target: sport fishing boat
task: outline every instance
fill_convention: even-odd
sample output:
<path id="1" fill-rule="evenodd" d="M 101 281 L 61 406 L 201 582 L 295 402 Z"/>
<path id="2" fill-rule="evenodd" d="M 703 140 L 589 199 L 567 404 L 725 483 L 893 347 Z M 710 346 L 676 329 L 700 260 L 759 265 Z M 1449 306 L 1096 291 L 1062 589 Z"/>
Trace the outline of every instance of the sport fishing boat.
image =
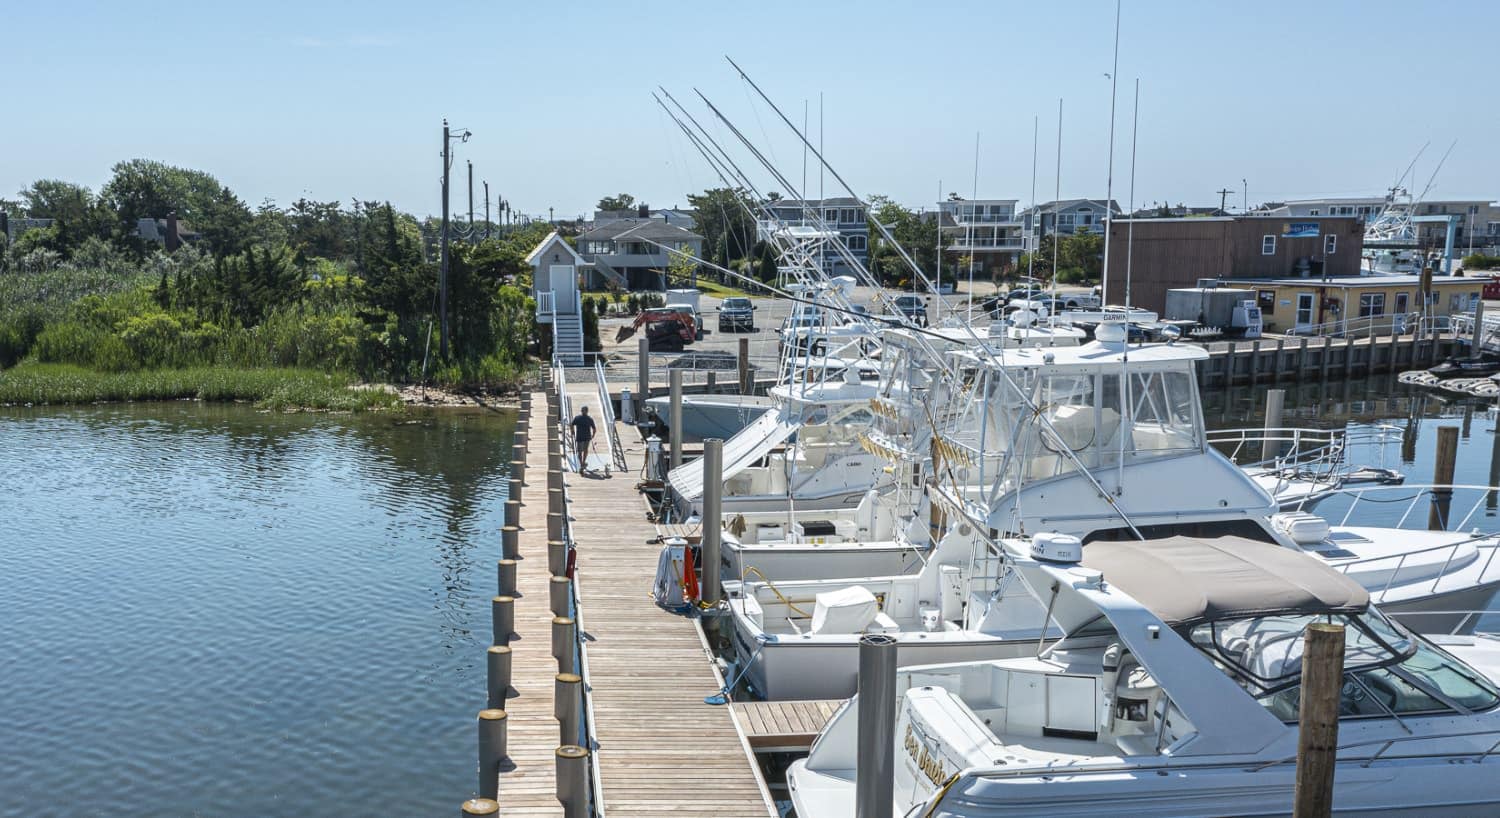
<path id="1" fill-rule="evenodd" d="M 1385 618 L 1359 584 L 1304 555 L 1268 544 L 1178 537 L 1150 542 L 1094 543 L 1079 561 L 1038 559 L 1024 539 L 1003 542 L 1017 578 L 1045 593 L 1048 624 L 1061 638 L 1036 643 L 1022 656 L 920 666 L 905 665 L 896 673 L 893 814 L 930 816 L 1133 815 L 1209 816 L 1287 814 L 1294 799 L 1303 634 L 1309 622 L 1342 624 L 1346 642 L 1333 800 L 1341 816 L 1464 816 L 1500 813 L 1500 781 L 1481 764 L 1500 746 L 1500 641 L 1485 636 L 1445 648 Z M 815 741 L 808 757 L 791 763 L 787 783 L 797 815 L 854 816 L 861 701 L 856 697 L 836 712 Z"/>
<path id="2" fill-rule="evenodd" d="M 1500 587 L 1500 566 L 1493 560 L 1500 538 L 1458 530 L 1421 532 L 1346 517 L 1338 527 L 1306 512 L 1278 513 L 1273 499 L 1244 472 L 1206 444 L 1192 364 L 1206 354 L 1200 347 L 1151 346 L 1130 349 L 1128 367 L 1120 344 L 1093 343 L 1081 347 L 1007 352 L 1004 366 L 985 366 L 970 352 L 954 353 L 967 388 L 952 399 L 974 414 L 957 413 L 932 437 L 937 467 L 929 467 L 926 487 L 933 552 L 914 555 L 896 543 L 846 543 L 840 548 L 788 553 L 776 576 L 748 571 L 777 546 L 740 557 L 741 571 L 723 570 L 737 661 L 756 692 L 766 699 L 829 698 L 852 693 L 858 638 L 870 630 L 892 634 L 905 654 L 952 662 L 954 655 L 983 656 L 1006 638 L 989 601 L 1004 567 L 984 544 L 992 538 L 1048 532 L 1091 543 L 1184 536 L 1236 538 L 1308 553 L 1379 595 L 1384 607 L 1394 610 L 1473 610 L 1487 608 Z M 904 559 L 899 573 L 869 573 L 866 565 L 888 566 Z M 1445 630 L 1452 625 L 1436 617 L 1422 629 Z M 812 566 L 801 580 L 793 556 Z"/>

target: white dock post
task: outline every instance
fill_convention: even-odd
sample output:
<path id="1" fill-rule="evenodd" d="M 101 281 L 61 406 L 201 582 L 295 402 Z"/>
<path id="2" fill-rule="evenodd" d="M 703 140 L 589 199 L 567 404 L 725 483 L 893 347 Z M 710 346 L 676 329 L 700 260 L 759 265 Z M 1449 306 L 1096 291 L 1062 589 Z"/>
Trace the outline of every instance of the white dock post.
<path id="1" fill-rule="evenodd" d="M 885 634 L 867 634 L 860 639 L 858 666 L 858 704 L 855 818 L 893 818 L 893 800 L 895 737 L 897 644 L 894 638 Z"/>
<path id="2" fill-rule="evenodd" d="M 487 707 L 494 709 L 503 709 L 511 685 L 512 675 L 512 648 L 504 645 L 493 645 L 487 649 Z"/>
<path id="3" fill-rule="evenodd" d="M 701 600 L 708 605 L 716 605 L 720 600 L 720 558 L 722 528 L 723 452 L 723 439 L 711 438 L 704 441 L 704 488 L 701 521 Z"/>
<path id="4" fill-rule="evenodd" d="M 670 440 L 670 466 L 674 469 L 682 464 L 682 369 L 672 369 L 669 374 L 670 394 L 669 436 Z"/>
<path id="5" fill-rule="evenodd" d="M 1474 325 L 1471 343 L 1471 356 L 1474 360 L 1482 357 L 1483 350 L 1484 332 L 1483 328 L 1485 308 L 1484 302 L 1482 298 L 1475 303 L 1474 320 Z"/>
<path id="6" fill-rule="evenodd" d="M 589 754 L 587 750 L 575 745 L 563 745 L 556 750 L 556 792 L 559 802 L 563 805 L 565 818 L 588 818 L 589 809 L 587 783 L 588 779 L 587 764 Z"/>
<path id="7" fill-rule="evenodd" d="M 569 672 L 561 672 L 555 675 L 554 692 L 554 716 L 559 723 L 560 742 L 565 745 L 581 741 L 582 685 L 582 676 Z"/>
<path id="8" fill-rule="evenodd" d="M 479 790 L 481 798 L 495 799 L 498 794 L 498 777 L 501 763 L 506 754 L 507 733 L 506 728 L 506 712 L 501 709 L 486 709 L 479 712 L 478 721 Z"/>

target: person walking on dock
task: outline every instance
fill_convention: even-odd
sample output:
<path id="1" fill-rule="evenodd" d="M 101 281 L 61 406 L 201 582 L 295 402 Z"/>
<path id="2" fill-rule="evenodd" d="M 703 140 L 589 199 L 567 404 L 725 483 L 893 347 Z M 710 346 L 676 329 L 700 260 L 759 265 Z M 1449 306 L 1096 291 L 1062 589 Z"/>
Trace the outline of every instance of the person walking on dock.
<path id="1" fill-rule="evenodd" d="M 580 473 L 587 471 L 587 463 L 589 448 L 595 435 L 596 427 L 594 421 L 589 415 L 587 406 L 583 406 L 579 414 L 570 421 L 575 440 L 575 451 L 579 460 L 578 468 Z"/>

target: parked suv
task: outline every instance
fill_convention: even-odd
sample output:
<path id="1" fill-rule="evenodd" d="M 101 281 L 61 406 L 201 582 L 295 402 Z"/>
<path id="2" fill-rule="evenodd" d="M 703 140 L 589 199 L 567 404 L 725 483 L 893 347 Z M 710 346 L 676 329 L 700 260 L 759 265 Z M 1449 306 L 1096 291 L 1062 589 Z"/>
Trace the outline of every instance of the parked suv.
<path id="1" fill-rule="evenodd" d="M 927 326 L 929 321 L 925 302 L 920 296 L 909 294 L 897 296 L 895 300 L 895 307 L 899 313 L 919 326 Z"/>
<path id="2" fill-rule="evenodd" d="M 725 298 L 718 309 L 718 328 L 720 332 L 754 331 L 754 315 L 755 307 L 749 299 L 744 297 Z"/>

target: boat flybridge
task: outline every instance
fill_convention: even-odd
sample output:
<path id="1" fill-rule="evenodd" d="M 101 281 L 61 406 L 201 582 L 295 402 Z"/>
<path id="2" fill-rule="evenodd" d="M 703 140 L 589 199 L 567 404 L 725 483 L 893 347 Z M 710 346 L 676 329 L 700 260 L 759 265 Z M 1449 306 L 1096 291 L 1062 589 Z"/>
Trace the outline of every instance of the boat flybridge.
<path id="1" fill-rule="evenodd" d="M 1144 542 L 1096 542 L 1083 551 L 1081 563 L 1033 538 L 1001 541 L 1018 583 L 1040 593 L 1030 610 L 1045 610 L 1052 639 L 1033 641 L 1026 653 L 977 661 L 913 666 L 904 654 L 897 674 L 894 743 L 894 814 L 932 816 L 1286 815 L 1293 801 L 1303 631 L 1312 621 L 1343 624 L 1346 639 L 1334 801 L 1340 816 L 1465 816 L 1500 813 L 1500 780 L 1481 763 L 1500 747 L 1500 641 L 1484 636 L 1446 649 L 1385 618 L 1363 587 L 1304 554 L 1259 541 L 1177 537 Z M 834 714 L 805 758 L 792 763 L 786 778 L 797 814 L 826 817 L 854 815 L 860 706 L 856 697 Z"/>
<path id="2" fill-rule="evenodd" d="M 1279 513 L 1269 494 L 1206 442 L 1192 364 L 1206 353 L 1200 348 L 1163 345 L 1132 348 L 1127 366 L 1122 344 L 1095 343 L 1073 348 L 1007 351 L 999 367 L 968 351 L 955 353 L 961 386 L 931 409 L 915 404 L 907 410 L 945 419 L 932 424 L 933 461 L 923 478 L 931 551 L 914 550 L 911 539 L 824 547 L 739 549 L 722 572 L 736 655 L 753 689 L 764 699 L 838 698 L 854 691 L 858 638 L 868 632 L 889 633 L 912 661 L 950 661 L 995 656 L 1015 634 L 992 604 L 1006 580 L 1004 561 L 992 546 L 995 539 L 1042 531 L 1091 543 L 1184 536 L 1238 538 L 1311 554 L 1379 594 L 1383 607 L 1394 611 L 1485 610 L 1500 587 L 1500 568 L 1493 561 L 1498 541 L 1458 532 L 1420 532 L 1381 526 L 1337 525 L 1305 512 Z M 1422 630 L 1446 630 L 1452 625 L 1440 617 L 1423 617 Z M 899 449 L 899 443 L 865 434 L 875 451 Z M 760 565 L 778 559 L 773 574 Z"/>

